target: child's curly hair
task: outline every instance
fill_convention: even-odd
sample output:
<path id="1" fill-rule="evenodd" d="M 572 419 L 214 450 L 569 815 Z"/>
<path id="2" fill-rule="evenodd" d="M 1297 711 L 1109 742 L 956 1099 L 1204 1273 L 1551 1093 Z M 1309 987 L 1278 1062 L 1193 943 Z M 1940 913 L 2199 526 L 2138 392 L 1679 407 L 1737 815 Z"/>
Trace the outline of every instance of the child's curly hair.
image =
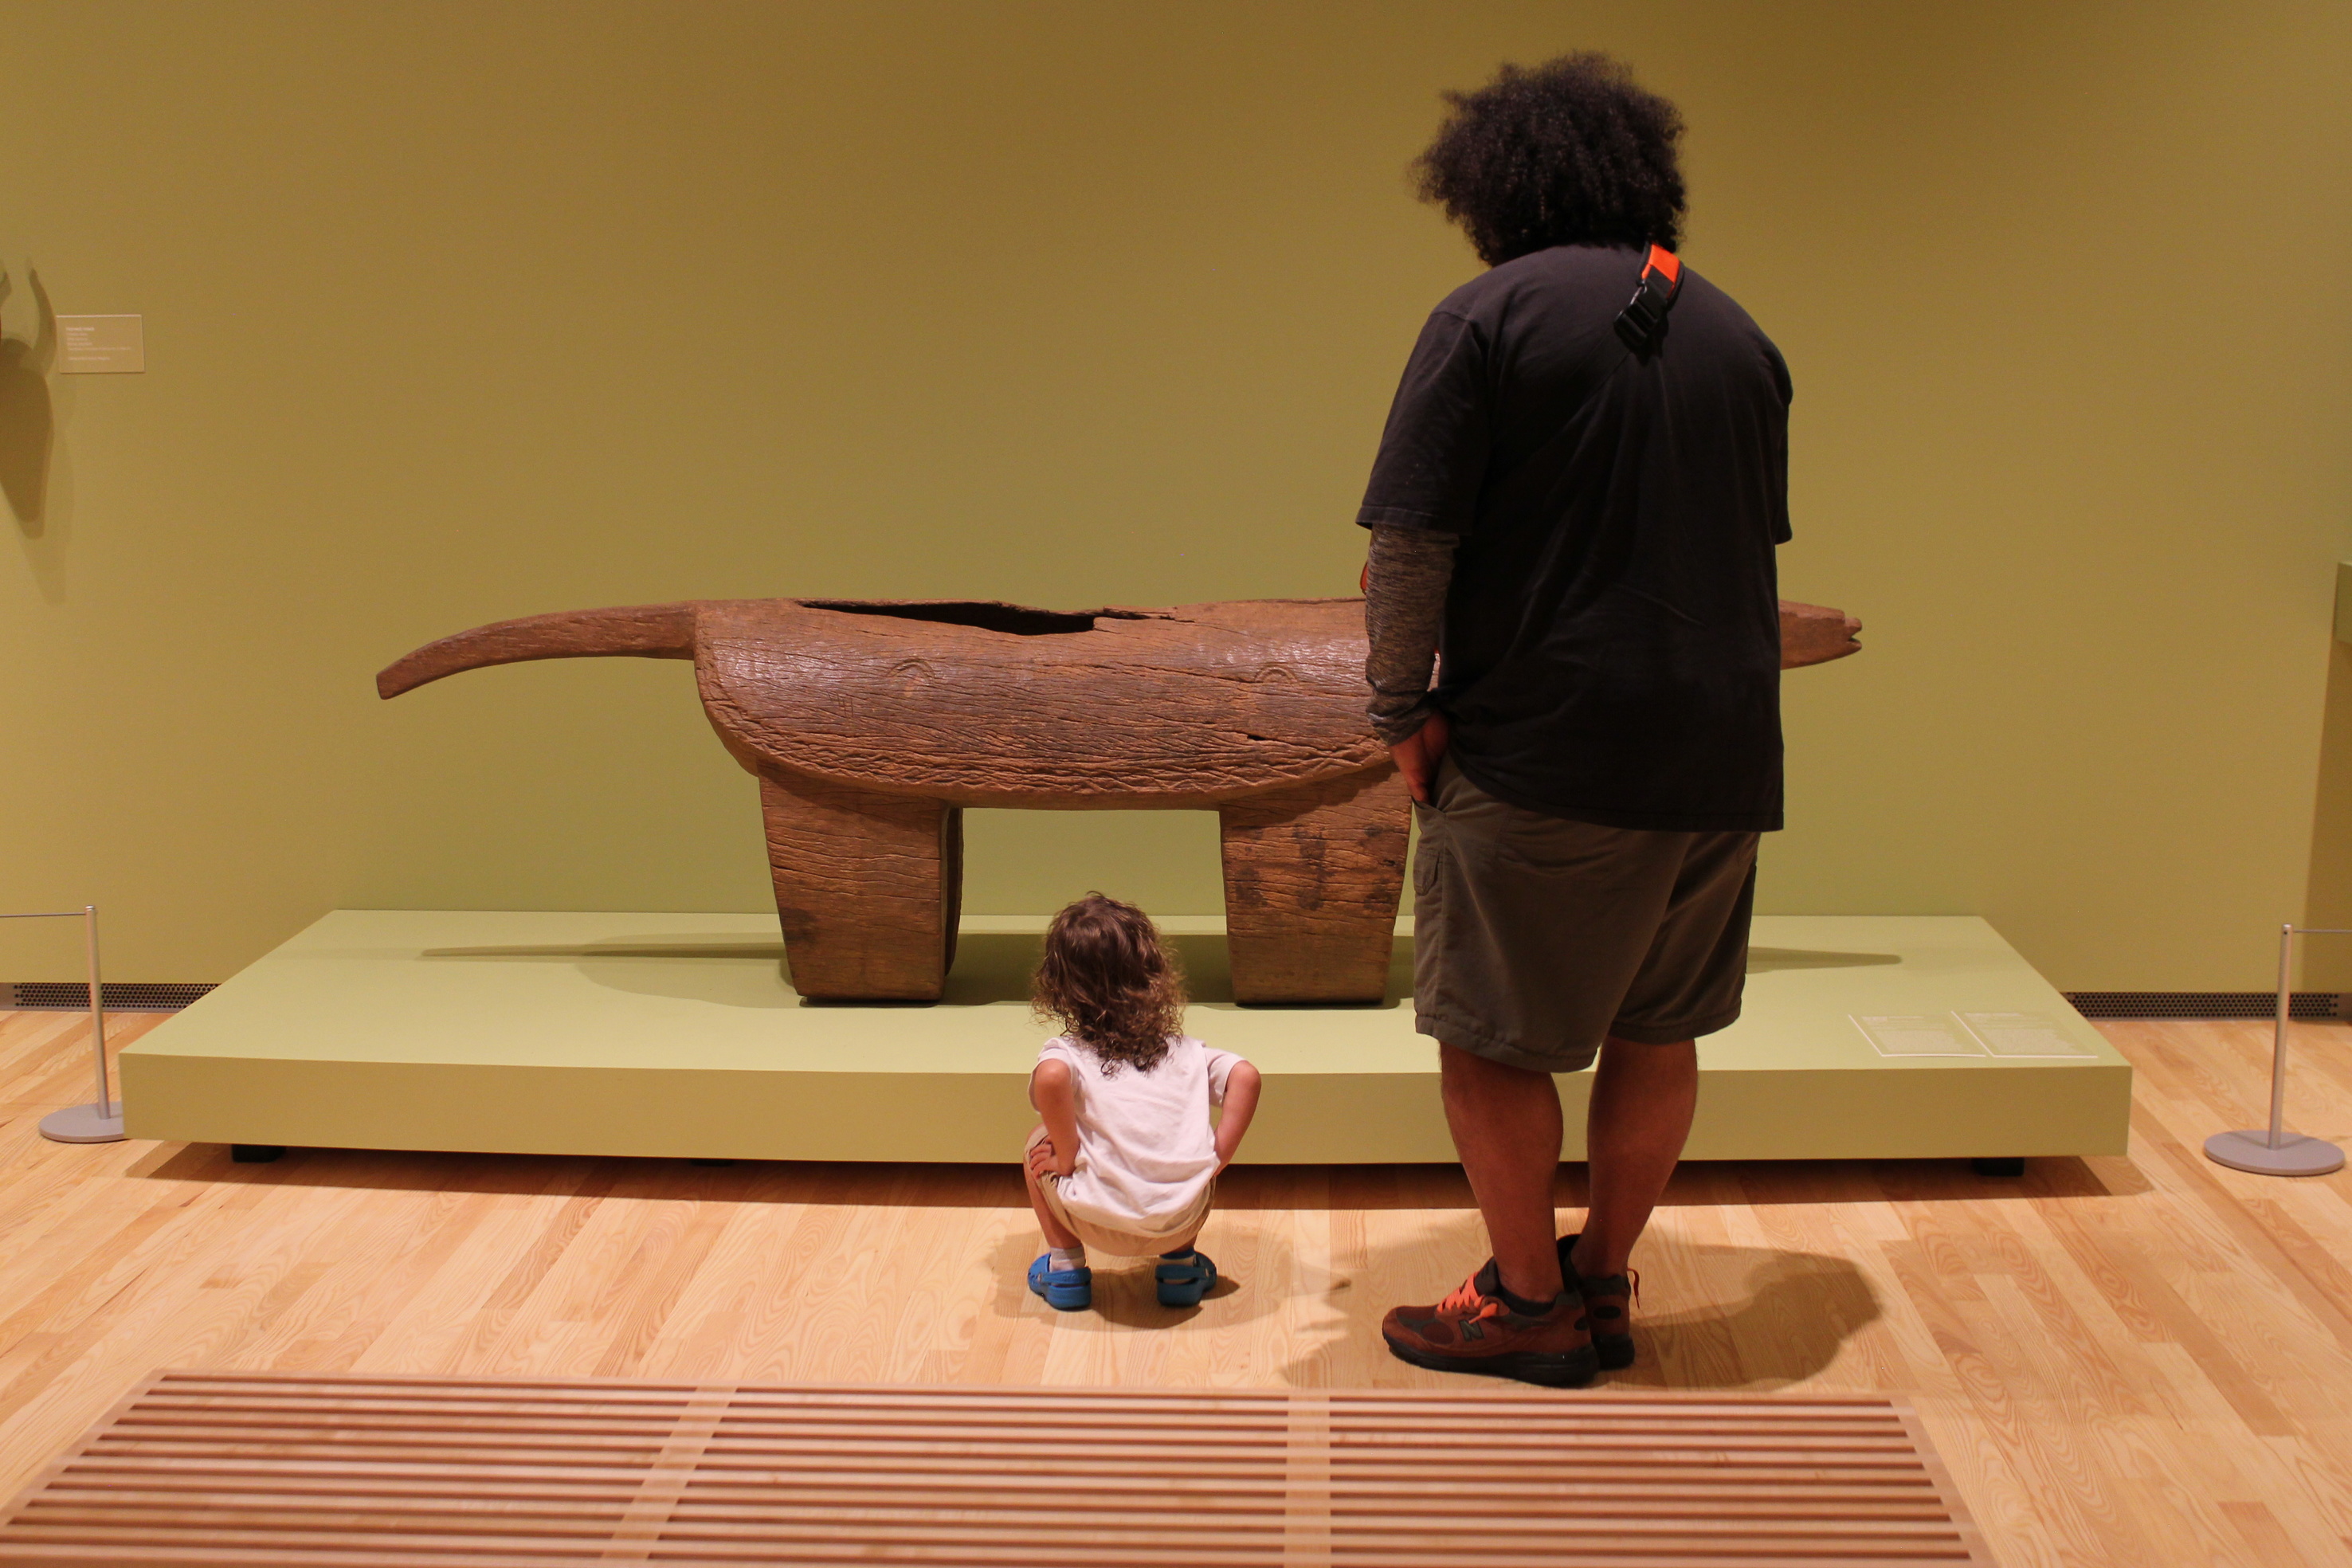
<path id="1" fill-rule="evenodd" d="M 1107 1076 L 1128 1063 L 1147 1073 L 1165 1056 L 1171 1037 L 1181 1034 L 1186 997 L 1181 966 L 1150 919 L 1139 909 L 1095 892 L 1067 906 L 1055 916 L 1045 934 L 1044 954 L 1033 978 L 1032 1006 L 1041 1018 L 1054 1021 L 1102 1060 Z"/>

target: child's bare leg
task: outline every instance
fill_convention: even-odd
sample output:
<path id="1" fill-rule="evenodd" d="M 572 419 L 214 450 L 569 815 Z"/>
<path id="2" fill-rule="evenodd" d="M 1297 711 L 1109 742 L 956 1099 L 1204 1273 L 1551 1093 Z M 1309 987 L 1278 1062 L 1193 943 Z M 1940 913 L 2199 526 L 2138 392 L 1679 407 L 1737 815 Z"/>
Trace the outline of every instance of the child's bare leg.
<path id="1" fill-rule="evenodd" d="M 1202 1230 L 1205 1228 L 1203 1225 L 1171 1243 L 1160 1255 L 1163 1258 L 1181 1258 L 1197 1250 L 1197 1241 Z"/>
<path id="2" fill-rule="evenodd" d="M 1044 1200 L 1036 1176 L 1024 1167 L 1024 1181 L 1033 1210 L 1048 1246 L 1055 1248 L 1074 1251 L 1081 1249 L 1083 1245 L 1077 1237 L 1058 1220 Z"/>
<path id="3" fill-rule="evenodd" d="M 1024 1155 L 1023 1169 L 1025 1187 L 1033 1210 L 1049 1247 L 1070 1251 L 1081 1250 L 1084 1245 L 1076 1235 L 1055 1216 L 1044 1197 L 1038 1177 L 1030 1167 Z M 1032 1143 L 1045 1131 L 1041 1125 L 1032 1136 Z"/>
<path id="4" fill-rule="evenodd" d="M 1217 1279 L 1213 1263 L 1197 1247 L 1200 1226 L 1182 1238 L 1170 1238 L 1174 1244 L 1163 1250 L 1154 1267 L 1156 1296 L 1162 1306 L 1183 1308 L 1198 1307 Z"/>

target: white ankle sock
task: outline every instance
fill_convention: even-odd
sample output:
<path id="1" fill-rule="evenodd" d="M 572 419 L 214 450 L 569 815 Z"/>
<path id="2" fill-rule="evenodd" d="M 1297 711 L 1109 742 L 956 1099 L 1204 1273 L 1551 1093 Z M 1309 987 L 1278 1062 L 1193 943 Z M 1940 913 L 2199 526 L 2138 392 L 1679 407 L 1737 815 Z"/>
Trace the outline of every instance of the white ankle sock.
<path id="1" fill-rule="evenodd" d="M 1049 1272 L 1087 1268 L 1087 1257 L 1084 1247 L 1070 1249 L 1048 1248 L 1047 1256 Z"/>

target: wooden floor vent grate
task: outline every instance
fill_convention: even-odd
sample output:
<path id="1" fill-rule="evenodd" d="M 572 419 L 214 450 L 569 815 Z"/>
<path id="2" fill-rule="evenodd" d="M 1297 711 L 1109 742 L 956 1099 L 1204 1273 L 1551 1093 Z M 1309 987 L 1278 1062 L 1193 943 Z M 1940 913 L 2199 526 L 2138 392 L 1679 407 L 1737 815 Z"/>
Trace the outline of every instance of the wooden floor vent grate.
<path id="1" fill-rule="evenodd" d="M 343 1568 L 567 1568 L 589 1563 L 995 1565 L 1091 1564 L 1554 1565 L 1989 1564 L 1990 1561 L 1908 1405 L 1888 1397 L 1632 1396 L 1612 1393 L 1189 1392 L 753 1386 L 164 1373 L 142 1384 L 13 1503 L 0 1527 L 0 1563 L 340 1565 Z"/>

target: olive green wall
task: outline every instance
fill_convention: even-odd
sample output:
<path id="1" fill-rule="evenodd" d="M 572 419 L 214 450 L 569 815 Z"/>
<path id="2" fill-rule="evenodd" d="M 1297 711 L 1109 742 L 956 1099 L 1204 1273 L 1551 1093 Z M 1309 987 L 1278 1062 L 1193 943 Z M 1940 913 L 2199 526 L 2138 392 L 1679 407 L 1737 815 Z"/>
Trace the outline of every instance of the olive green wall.
<path id="1" fill-rule="evenodd" d="M 1765 906 L 1781 911 L 1983 913 L 2065 988 L 2261 986 L 2273 923 L 2341 890 L 2345 854 L 2314 847 L 2335 560 L 2348 552 L 2346 393 L 2352 13 L 2335 5 L 1428 5 L 248 4 L 0 3 L 0 258 L 12 279 L 0 363 L 0 471 L 14 520 L 0 567 L 5 904 L 103 903 L 119 978 L 219 979 L 331 906 L 756 910 L 767 900 L 753 788 L 707 733 L 684 665 L 609 660 L 502 668 L 378 704 L 369 677 L 414 644 L 493 617 L 601 604 L 759 595 L 1000 597 L 1056 606 L 1350 592 L 1361 542 L 1349 523 L 1395 374 L 1423 311 L 1476 264 L 1403 178 L 1448 87 L 1577 46 L 1617 50 L 1687 113 L 1693 263 L 1738 296 L 1783 346 L 1798 382 L 1789 593 L 1855 609 L 1870 624 L 1866 656 L 1790 680 L 1791 828 L 1769 846 Z M 1217 905 L 1208 817 L 982 815 L 974 824 L 971 908 L 1035 910 L 1097 884 L 1174 913 Z M 143 311 L 151 369 L 140 376 L 37 375 L 32 272 L 62 312 Z M 0 938 L 0 979 L 71 976 L 70 934 L 15 928 Z"/>

